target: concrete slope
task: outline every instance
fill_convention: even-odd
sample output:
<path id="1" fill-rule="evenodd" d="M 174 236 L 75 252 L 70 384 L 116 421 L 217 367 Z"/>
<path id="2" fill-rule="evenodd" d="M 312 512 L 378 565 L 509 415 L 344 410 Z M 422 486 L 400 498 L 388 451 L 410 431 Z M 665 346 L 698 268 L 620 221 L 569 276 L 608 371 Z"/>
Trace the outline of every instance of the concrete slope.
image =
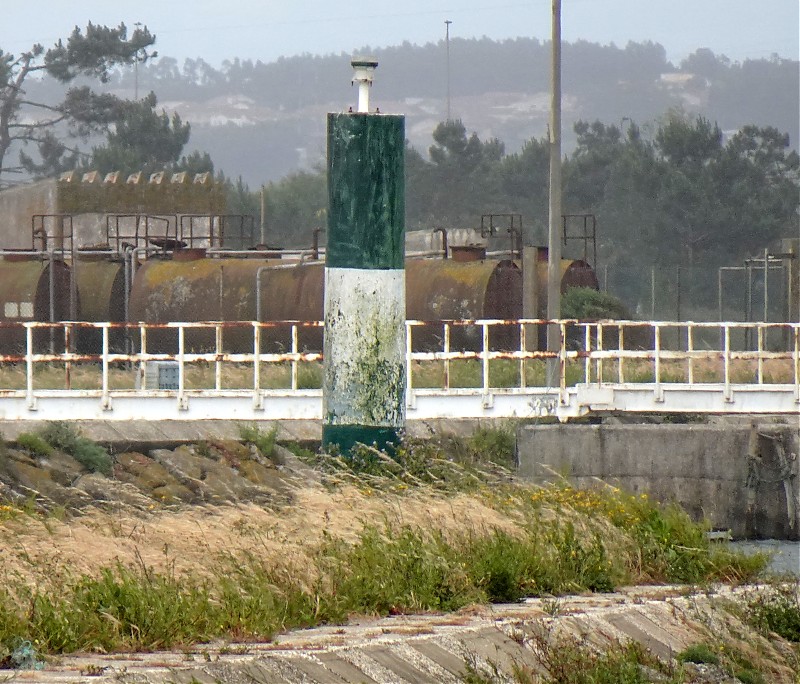
<path id="1" fill-rule="evenodd" d="M 781 641 L 768 641 L 739 622 L 724 606 L 742 599 L 745 589 L 720 588 L 712 593 L 692 594 L 679 587 L 636 587 L 612 594 L 530 600 L 520 604 L 477 607 L 449 615 L 400 616 L 355 622 L 343 627 L 330 626 L 290 632 L 267 644 L 213 644 L 167 653 L 65 656 L 42 671 L 0 672 L 0 679 L 17 682 L 125 682 L 146 684 L 240 682 L 303 684 L 461 682 L 469 671 L 480 673 L 485 681 L 514 682 L 514 672 L 544 673 L 548 647 L 570 638 L 600 650 L 632 639 L 666 663 L 691 644 L 712 643 L 751 654 L 758 653 L 758 668 L 770 683 L 794 682 L 796 673 L 791 670 L 791 648 Z M 719 668 L 689 665 L 686 682 L 735 682 Z"/>

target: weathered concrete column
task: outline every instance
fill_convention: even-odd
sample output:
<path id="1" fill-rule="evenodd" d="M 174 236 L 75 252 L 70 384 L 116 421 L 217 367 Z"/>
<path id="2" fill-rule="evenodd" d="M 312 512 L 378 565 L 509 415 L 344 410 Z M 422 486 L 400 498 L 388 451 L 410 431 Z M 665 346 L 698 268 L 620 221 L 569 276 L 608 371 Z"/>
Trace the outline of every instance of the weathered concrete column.
<path id="1" fill-rule="evenodd" d="M 523 318 L 534 319 L 541 317 L 538 304 L 539 300 L 538 266 L 539 256 L 539 248 L 535 246 L 523 246 L 522 253 L 523 290 L 522 302 Z M 527 325 L 525 329 L 526 351 L 539 351 L 539 330 L 537 325 Z"/>
<path id="2" fill-rule="evenodd" d="M 345 454 L 358 442 L 383 448 L 396 441 L 405 421 L 405 368 L 404 173 L 404 117 L 362 113 L 328 114 L 328 234 L 325 275 L 325 323 L 323 401 L 323 446 L 335 445 Z"/>

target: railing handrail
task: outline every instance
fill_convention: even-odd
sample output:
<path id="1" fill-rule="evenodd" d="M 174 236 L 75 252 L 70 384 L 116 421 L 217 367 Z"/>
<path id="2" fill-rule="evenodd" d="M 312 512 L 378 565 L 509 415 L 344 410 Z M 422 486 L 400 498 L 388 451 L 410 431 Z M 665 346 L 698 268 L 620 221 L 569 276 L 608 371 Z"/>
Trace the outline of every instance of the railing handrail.
<path id="1" fill-rule="evenodd" d="M 548 411 L 574 414 L 585 409 L 578 394 L 595 390 L 590 409 L 601 405 L 614 406 L 613 392 L 648 391 L 647 406 L 660 406 L 681 387 L 705 396 L 717 391 L 731 406 L 744 387 L 777 397 L 790 388 L 793 404 L 780 404 L 800 413 L 800 323 L 757 322 L 659 321 L 534 319 L 407 320 L 407 349 L 406 406 L 412 412 L 421 397 L 479 397 L 485 411 L 491 412 L 496 396 L 530 397 L 530 406 L 546 395 L 555 398 Z M 252 397 L 254 410 L 262 410 L 266 397 L 278 392 L 287 396 L 320 397 L 320 390 L 300 389 L 300 367 L 323 360 L 322 349 L 300 349 L 300 334 L 303 330 L 324 328 L 324 321 L 203 321 L 155 323 L 70 321 L 54 322 L 0 322 L 2 336 L 19 329 L 18 353 L 0 355 L 0 364 L 16 364 L 25 370 L 25 380 L 15 389 L 0 388 L 0 398 L 22 397 L 32 412 L 43 397 L 100 397 L 103 410 L 111 411 L 115 397 L 177 396 L 179 410 L 186 410 L 190 397 Z M 177 390 L 113 389 L 109 374 L 120 364 L 129 364 L 141 379 L 149 362 L 177 362 Z M 99 364 L 102 373 L 98 389 L 72 390 L 72 374 L 79 364 Z M 269 391 L 261 386 L 261 370 L 277 363 L 290 366 L 289 388 Z M 64 365 L 64 389 L 37 389 L 36 370 L 41 364 Z M 251 386 L 236 390 L 223 389 L 225 364 L 252 366 Z M 186 378 L 190 364 L 207 364 L 214 367 L 213 388 L 193 390 Z M 551 324 L 560 327 L 560 347 L 555 352 L 537 349 L 538 333 Z M 441 366 L 439 387 L 421 387 L 414 374 L 429 361 Z M 252 330 L 252 345 L 230 352 L 224 343 L 227 329 Z M 74 346 L 81 330 L 100 330 L 98 354 Z M 468 386 L 453 380 L 456 362 L 477 364 L 474 382 Z M 496 363 L 518 364 L 513 382 L 495 382 Z M 538 380 L 529 378 L 530 363 L 543 363 L 557 360 L 556 374 L 539 374 Z M 129 352 L 115 349 L 110 334 L 125 330 L 134 339 Z M 280 328 L 287 347 L 268 352 L 263 345 L 275 342 L 274 330 Z M 495 341 L 498 327 L 510 333 L 501 344 Z M 420 348 L 418 334 L 429 335 L 425 348 Z M 63 351 L 55 351 L 54 338 L 60 344 L 63 330 Z M 43 331 L 55 331 L 43 345 Z M 163 345 L 166 331 L 170 338 L 168 352 Z M 198 343 L 197 330 L 209 331 Z M 784 375 L 776 380 L 775 367 Z M 161 341 L 153 337 L 161 330 Z M 744 330 L 744 343 L 738 343 Z"/>

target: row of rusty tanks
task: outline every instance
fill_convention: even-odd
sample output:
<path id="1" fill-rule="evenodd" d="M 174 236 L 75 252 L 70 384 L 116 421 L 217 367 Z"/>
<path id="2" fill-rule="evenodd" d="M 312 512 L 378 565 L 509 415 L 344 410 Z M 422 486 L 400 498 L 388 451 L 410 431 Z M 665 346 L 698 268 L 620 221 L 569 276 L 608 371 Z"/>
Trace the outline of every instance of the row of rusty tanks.
<path id="1" fill-rule="evenodd" d="M 324 262 L 283 264 L 265 260 L 204 258 L 193 261 L 150 261 L 137 271 L 130 297 L 130 319 L 154 322 L 185 321 L 320 321 L 323 317 L 324 295 Z M 429 259 L 409 259 L 406 263 L 407 318 L 416 320 L 439 321 L 444 319 L 517 318 L 521 316 L 522 277 L 520 269 L 511 261 L 479 261 L 467 263 Z M 224 327 L 222 350 L 226 352 L 249 351 L 253 344 L 252 325 Z M 291 350 L 291 324 L 277 324 L 262 331 L 263 349 L 270 352 Z M 413 334 L 414 348 L 441 348 L 442 328 L 441 324 L 416 329 Z M 322 330 L 318 327 L 298 327 L 298 350 L 322 351 Z M 187 349 L 215 349 L 215 330 L 210 329 L 187 331 L 185 343 Z M 148 332 L 148 348 L 169 351 L 176 350 L 176 332 L 168 330 Z M 481 332 L 473 327 L 454 330 L 451 341 L 453 349 L 475 346 L 481 339 Z M 491 341 L 495 344 L 508 344 L 498 338 Z"/>
<path id="2" fill-rule="evenodd" d="M 323 317 L 324 295 L 324 262 L 287 263 L 275 260 L 199 258 L 191 261 L 151 260 L 137 270 L 130 296 L 130 320 L 163 323 L 171 321 L 224 321 L 221 350 L 227 353 L 251 351 L 253 346 L 252 324 L 246 323 L 238 325 L 230 322 L 256 320 L 276 324 L 262 331 L 262 352 L 290 351 L 292 347 L 292 325 L 286 321 L 320 321 Z M 462 262 L 453 260 L 415 258 L 405 260 L 407 319 L 431 322 L 412 329 L 413 350 L 441 350 L 444 336 L 443 320 L 518 319 L 522 317 L 523 276 L 519 263 L 509 259 L 484 259 Z M 595 274 L 585 261 L 563 260 L 562 265 L 562 291 L 577 286 L 599 288 Z M 478 325 L 450 327 L 450 346 L 452 350 L 481 348 L 483 332 Z M 491 326 L 489 337 L 490 346 L 495 349 L 519 349 L 519 331 L 517 326 Z M 184 342 L 187 351 L 216 349 L 216 332 L 213 328 L 187 330 Z M 149 351 L 174 352 L 177 348 L 177 333 L 173 330 L 153 330 L 148 333 L 147 344 Z M 311 351 L 322 351 L 322 328 L 298 326 L 297 331 L 297 349 Z M 538 305 L 541 312 L 545 310 L 546 261 L 537 264 L 538 291 L 542 294 Z"/>
<path id="3" fill-rule="evenodd" d="M 143 242 L 137 232 L 124 248 L 110 241 L 93 249 L 54 249 L 52 240 L 38 247 L 34 234 L 33 249 L 22 253 L 4 251 L 0 263 L 0 354 L 20 354 L 25 352 L 25 332 L 12 323 L 27 321 L 143 322 L 148 323 L 223 321 L 220 351 L 227 353 L 253 352 L 253 321 L 276 323 L 262 330 L 262 352 L 280 352 L 292 349 L 292 327 L 283 321 L 319 321 L 323 317 L 324 261 L 280 258 L 280 251 L 224 251 L 199 247 L 175 234 L 172 239 L 155 240 L 150 234 Z M 441 320 L 517 319 L 522 317 L 523 276 L 519 260 L 487 257 L 483 251 L 450 249 L 450 254 L 459 258 L 409 258 L 406 262 L 407 318 L 431 323 L 413 329 L 414 350 L 441 350 L 444 332 Z M 562 260 L 562 292 L 573 286 L 599 287 L 593 269 L 583 260 Z M 186 329 L 184 347 L 186 352 L 215 351 L 218 343 L 215 327 Z M 178 349 L 177 329 L 148 329 L 146 351 L 154 353 L 175 353 Z M 475 325 L 451 327 L 450 349 L 481 349 L 483 331 Z M 519 331 L 517 325 L 490 329 L 490 346 L 496 349 L 519 349 Z M 82 353 L 100 353 L 103 335 L 99 329 L 78 328 L 72 341 Z M 298 350 L 322 351 L 322 328 L 299 326 L 297 330 Z M 121 328 L 112 328 L 108 337 L 111 352 L 139 347 L 139 335 L 134 331 L 127 340 Z M 547 263 L 536 262 L 537 316 L 545 318 Z M 63 342 L 45 330 L 34 334 L 35 350 L 64 349 Z"/>

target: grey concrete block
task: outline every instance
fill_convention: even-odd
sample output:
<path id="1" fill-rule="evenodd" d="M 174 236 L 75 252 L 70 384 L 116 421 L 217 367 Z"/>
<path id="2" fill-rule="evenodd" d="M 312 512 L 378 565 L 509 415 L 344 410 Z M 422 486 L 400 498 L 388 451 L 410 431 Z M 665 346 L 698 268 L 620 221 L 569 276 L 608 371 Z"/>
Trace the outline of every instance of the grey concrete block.
<path id="1" fill-rule="evenodd" d="M 431 639 L 413 641 L 410 643 L 411 647 L 418 651 L 423 655 L 451 674 L 460 681 L 465 672 L 465 662 L 461 657 L 457 656 L 436 643 Z"/>
<path id="2" fill-rule="evenodd" d="M 517 430 L 519 475 L 539 483 L 554 482 L 564 473 L 576 487 L 596 487 L 598 479 L 635 494 L 647 493 L 660 502 L 677 502 L 695 519 L 707 518 L 713 527 L 731 530 L 736 538 L 752 533 L 764 536 L 787 536 L 791 527 L 782 477 L 788 476 L 796 499 L 800 485 L 798 460 L 790 455 L 800 451 L 797 429 L 782 425 L 759 427 L 759 432 L 776 433 L 782 442 L 762 436 L 759 440 L 761 453 L 755 463 L 748 456 L 751 425 L 743 422 L 694 425 L 648 424 L 562 425 L 525 425 Z M 777 453 L 775 443 L 783 443 L 791 472 L 787 474 Z M 748 492 L 755 501 L 755 510 L 748 513 Z M 800 520 L 794 520 L 795 535 L 800 527 Z"/>
<path id="3" fill-rule="evenodd" d="M 307 677 L 309 681 L 319 684 L 340 684 L 354 681 L 351 679 L 346 679 L 333 670 L 327 667 L 321 662 L 316 659 L 299 657 L 290 658 L 291 665 L 297 670 Z"/>
<path id="4" fill-rule="evenodd" d="M 430 682 L 432 684 L 438 684 L 436 680 L 426 673 L 415 667 L 405 659 L 393 651 L 390 647 L 382 645 L 364 647 L 363 652 L 384 668 L 394 673 L 401 679 L 413 684 Z"/>
<path id="5" fill-rule="evenodd" d="M 497 628 L 487 628 L 474 633 L 464 638 L 463 643 L 466 650 L 493 664 L 499 671 L 508 674 L 512 674 L 516 668 L 530 668 L 538 670 L 539 664 L 532 651 L 506 635 Z"/>
<path id="6" fill-rule="evenodd" d="M 321 662 L 325 667 L 337 676 L 348 682 L 354 682 L 366 684 L 376 684 L 375 680 L 366 675 L 363 671 L 350 662 L 339 657 L 335 652 L 320 652 L 315 654 L 315 658 Z"/>

